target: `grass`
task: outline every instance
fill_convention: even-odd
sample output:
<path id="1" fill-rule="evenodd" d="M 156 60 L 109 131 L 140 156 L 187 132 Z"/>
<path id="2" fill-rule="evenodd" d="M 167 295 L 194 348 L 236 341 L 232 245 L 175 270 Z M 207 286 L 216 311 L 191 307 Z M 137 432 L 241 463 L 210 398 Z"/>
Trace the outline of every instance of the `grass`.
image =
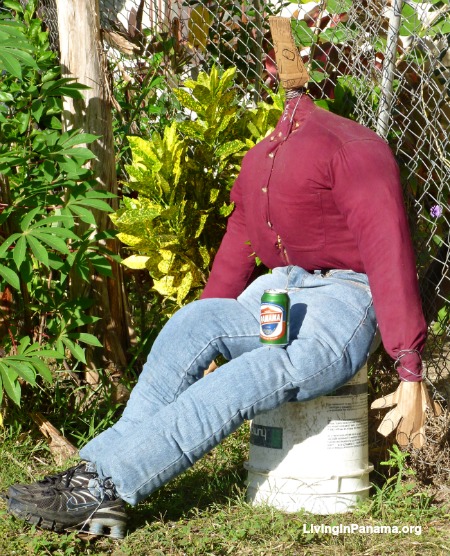
<path id="1" fill-rule="evenodd" d="M 399 481 L 399 470 L 402 466 L 402 456 L 392 454 L 391 478 L 375 487 L 370 499 L 352 513 L 330 516 L 318 516 L 305 513 L 285 514 L 269 507 L 252 507 L 245 502 L 245 472 L 242 466 L 248 455 L 248 427 L 243 427 L 187 472 L 158 491 L 145 502 L 130 510 L 130 528 L 128 536 L 122 542 L 107 538 L 83 539 L 73 534 L 60 535 L 31 528 L 6 514 L 4 501 L 0 502 L 0 552 L 1 556 L 54 555 L 58 556 L 79 555 L 146 556 L 226 556 L 285 556 L 306 555 L 329 556 L 359 555 L 434 556 L 450 554 L 449 507 L 434 502 L 432 488 L 419 485 L 411 475 Z M 16 438 L 7 437 L 6 431 L 0 447 L 0 491 L 15 482 L 28 482 L 55 470 L 45 445 L 24 434 Z M 311 532 L 311 525 L 336 527 L 340 524 L 363 526 L 410 525 L 421 526 L 421 536 L 413 533 L 386 534 Z"/>

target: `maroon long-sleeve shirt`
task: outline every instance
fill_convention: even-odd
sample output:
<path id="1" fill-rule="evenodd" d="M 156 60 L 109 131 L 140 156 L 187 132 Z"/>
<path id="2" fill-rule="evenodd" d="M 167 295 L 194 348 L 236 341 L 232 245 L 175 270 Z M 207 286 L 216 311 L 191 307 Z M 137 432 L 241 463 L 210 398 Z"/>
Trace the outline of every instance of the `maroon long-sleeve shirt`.
<path id="1" fill-rule="evenodd" d="M 426 327 L 419 295 L 414 254 L 404 207 L 398 168 L 389 146 L 373 132 L 357 123 L 317 107 L 309 97 L 305 95 L 289 101 L 273 133 L 245 154 L 240 173 L 230 195 L 236 206 L 228 221 L 226 233 L 214 261 L 213 267 L 202 297 L 237 297 L 248 284 L 255 265 L 255 254 L 269 268 L 291 264 L 312 271 L 319 269 L 347 269 L 368 274 L 378 323 L 385 349 L 395 359 L 402 355 L 397 369 L 402 380 L 419 380 L 421 371 L 421 353 L 426 337 Z"/>

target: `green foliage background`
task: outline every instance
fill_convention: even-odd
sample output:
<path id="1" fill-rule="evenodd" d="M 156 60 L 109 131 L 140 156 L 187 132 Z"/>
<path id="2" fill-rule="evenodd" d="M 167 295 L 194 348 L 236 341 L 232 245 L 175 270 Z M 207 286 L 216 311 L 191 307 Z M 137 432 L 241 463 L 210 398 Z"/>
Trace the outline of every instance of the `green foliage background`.
<path id="1" fill-rule="evenodd" d="M 273 129 L 283 110 L 283 95 L 273 96 L 273 104 L 260 103 L 256 109 L 249 109 L 239 101 L 234 82 L 235 69 L 231 68 L 221 73 L 214 66 L 210 73 L 200 73 L 197 80 L 186 80 L 182 88 L 175 89 L 174 93 L 182 108 L 191 118 L 172 122 L 161 135 L 155 132 L 150 140 L 132 136 L 128 138 L 132 153 L 132 164 L 125 167 L 131 179 L 127 185 L 139 194 L 123 198 L 123 208 L 111 216 L 119 231 L 118 238 L 134 252 L 122 262 L 130 268 L 148 270 L 153 280 L 153 287 L 160 295 L 167 313 L 198 297 L 207 279 L 213 257 L 217 250 L 224 232 L 227 218 L 233 208 L 229 200 L 229 192 L 239 170 L 242 158 L 246 151 Z"/>
<path id="2" fill-rule="evenodd" d="M 97 190 L 93 174 L 84 166 L 94 155 L 84 145 L 96 140 L 95 136 L 75 130 L 63 132 L 61 119 L 63 95 L 80 99 L 83 86 L 61 76 L 56 54 L 50 49 L 48 38 L 35 14 L 36 1 L 30 1 L 24 9 L 18 2 L 4 0 L 3 5 L 11 10 L 0 14 L 0 178 L 0 289 L 1 295 L 0 356 L 0 404 L 4 390 L 13 403 L 20 404 L 23 384 L 38 386 L 44 381 L 51 382 L 55 371 L 63 366 L 74 369 L 80 363 L 86 363 L 83 344 L 100 346 L 99 340 L 83 328 L 93 320 L 85 312 L 94 300 L 71 296 L 71 277 L 77 272 L 85 281 L 90 279 L 92 269 L 101 274 L 111 275 L 108 255 L 100 243 L 110 234 L 95 235 L 92 209 L 111 211 L 107 201 L 111 195 Z M 90 229 L 82 234 L 78 229 L 79 222 L 87 223 Z"/>

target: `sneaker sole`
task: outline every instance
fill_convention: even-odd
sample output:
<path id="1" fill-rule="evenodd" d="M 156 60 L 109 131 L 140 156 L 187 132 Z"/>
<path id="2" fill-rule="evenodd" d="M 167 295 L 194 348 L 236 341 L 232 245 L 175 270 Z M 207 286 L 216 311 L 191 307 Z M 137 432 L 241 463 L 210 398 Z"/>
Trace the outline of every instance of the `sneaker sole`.
<path id="1" fill-rule="evenodd" d="M 30 504 L 24 500 L 13 498 L 8 498 L 7 503 L 7 511 L 19 519 L 28 523 L 44 529 L 54 531 L 60 533 L 66 531 L 72 530 L 97 536 L 100 535 L 108 536 L 115 539 L 121 539 L 125 537 L 126 532 L 127 518 L 122 500 L 105 503 L 99 508 L 94 510 L 77 512 L 76 515 L 70 514 L 71 519 L 63 520 L 53 517 L 49 512 L 41 511 L 34 504 Z"/>

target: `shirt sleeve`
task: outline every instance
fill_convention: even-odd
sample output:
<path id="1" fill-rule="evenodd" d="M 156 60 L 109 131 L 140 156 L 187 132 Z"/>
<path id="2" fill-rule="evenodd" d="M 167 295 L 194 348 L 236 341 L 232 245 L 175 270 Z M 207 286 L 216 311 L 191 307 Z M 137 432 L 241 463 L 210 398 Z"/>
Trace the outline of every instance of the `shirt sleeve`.
<path id="1" fill-rule="evenodd" d="M 231 191 L 231 200 L 235 205 L 232 213 L 227 222 L 227 229 L 214 260 L 210 276 L 200 298 L 236 298 L 245 288 L 255 267 L 255 258 L 250 245 L 245 223 L 245 209 L 242 198 L 242 180 L 238 177 Z"/>
<path id="2" fill-rule="evenodd" d="M 356 240 L 372 292 L 375 312 L 384 346 L 391 357 L 395 360 L 401 381 L 421 381 L 422 366 L 420 354 L 425 344 L 427 327 L 423 314 L 418 284 L 414 253 L 404 206 L 398 167 L 388 145 L 379 140 L 366 140 L 345 143 L 334 155 L 330 169 L 333 194 L 336 205 L 346 219 L 348 226 Z"/>

